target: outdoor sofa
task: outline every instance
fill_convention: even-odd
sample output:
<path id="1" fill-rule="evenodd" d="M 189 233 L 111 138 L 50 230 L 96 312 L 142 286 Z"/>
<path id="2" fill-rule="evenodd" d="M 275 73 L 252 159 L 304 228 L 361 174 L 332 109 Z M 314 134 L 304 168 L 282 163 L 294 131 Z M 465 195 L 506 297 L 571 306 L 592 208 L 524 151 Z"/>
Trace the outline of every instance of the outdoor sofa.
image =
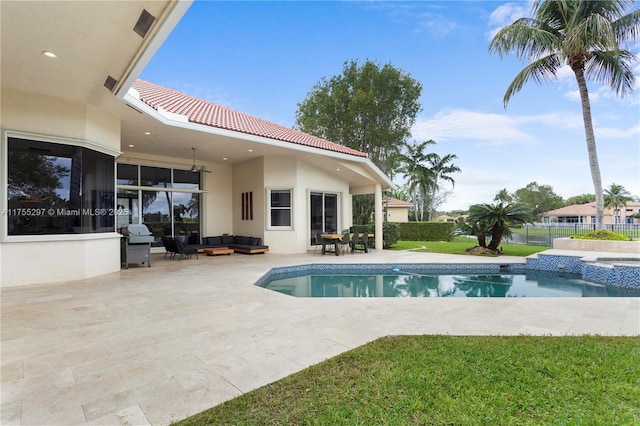
<path id="1" fill-rule="evenodd" d="M 263 245 L 261 238 L 257 237 L 225 235 L 220 236 L 204 237 L 203 236 L 201 248 L 208 248 L 225 247 L 232 248 L 235 253 L 253 254 L 264 253 L 268 252 L 269 247 L 267 245 Z"/>

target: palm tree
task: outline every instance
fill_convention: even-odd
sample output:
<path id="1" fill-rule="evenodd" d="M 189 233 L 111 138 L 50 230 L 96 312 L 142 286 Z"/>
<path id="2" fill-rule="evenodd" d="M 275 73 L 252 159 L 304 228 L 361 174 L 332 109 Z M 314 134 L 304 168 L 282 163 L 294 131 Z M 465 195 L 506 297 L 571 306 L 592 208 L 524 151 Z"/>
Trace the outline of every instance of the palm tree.
<path id="1" fill-rule="evenodd" d="M 469 212 L 470 213 L 469 220 L 470 224 L 478 224 L 479 228 L 484 229 L 491 233 L 491 241 L 487 247 L 489 249 L 496 250 L 500 244 L 503 236 L 509 237 L 511 234 L 510 226 L 516 224 L 528 223 L 533 222 L 534 218 L 528 208 L 521 204 L 504 204 L 500 202 L 493 205 L 489 204 L 479 204 L 471 206 Z"/>
<path id="2" fill-rule="evenodd" d="M 505 108 L 512 95 L 520 91 L 526 82 L 532 79 L 537 83 L 553 80 L 565 62 L 575 74 L 580 94 L 590 167 L 596 196 L 596 228 L 604 229 L 603 212 L 604 207 L 601 176 L 599 167 L 586 78 L 609 85 L 618 96 L 630 95 L 634 87 L 635 79 L 631 65 L 635 59 L 634 55 L 624 48 L 627 41 L 635 39 L 640 33 L 640 10 L 636 9 L 627 14 L 626 10 L 635 3 L 631 0 L 532 0 L 532 18 L 521 18 L 500 30 L 491 41 L 489 51 L 503 56 L 513 51 L 519 58 L 532 61 L 515 78 L 508 88 L 503 99 Z"/>
<path id="3" fill-rule="evenodd" d="M 605 189 L 604 194 L 604 208 L 612 208 L 614 211 L 614 216 L 622 207 L 626 207 L 627 203 L 634 200 L 630 193 L 621 185 L 619 185 L 612 183 L 609 188 Z"/>
<path id="4" fill-rule="evenodd" d="M 453 173 L 457 173 L 462 170 L 451 162 L 457 158 L 457 156 L 453 154 L 448 154 L 442 157 L 435 153 L 430 153 L 427 157 L 427 161 L 429 165 L 427 169 L 428 178 L 430 182 L 427 195 L 429 202 L 428 220 L 431 220 L 432 212 L 445 200 L 441 199 L 438 203 L 436 200 L 436 196 L 439 190 L 441 189 L 440 182 L 445 181 L 451 183 L 453 188 L 455 185 L 455 180 L 449 175 Z"/>
<path id="5" fill-rule="evenodd" d="M 436 143 L 432 140 L 428 140 L 417 144 L 405 144 L 407 153 L 403 155 L 402 161 L 403 165 L 401 171 L 408 180 L 408 191 L 414 204 L 416 211 L 416 221 L 424 219 L 424 203 L 427 195 L 430 191 L 431 180 L 428 168 L 425 165 L 430 155 L 426 153 L 427 145 Z"/>
<path id="6" fill-rule="evenodd" d="M 408 191 L 416 208 L 416 220 L 424 220 L 424 216 L 425 210 L 429 210 L 427 219 L 430 220 L 432 211 L 436 208 L 436 195 L 440 189 L 440 182 L 446 181 L 455 186 L 455 181 L 449 174 L 460 172 L 460 168 L 452 163 L 453 160 L 457 159 L 457 155 L 449 154 L 442 157 L 435 153 L 426 153 L 427 146 L 436 142 L 432 140 L 428 140 L 417 144 L 405 144 L 407 154 L 402 156 L 402 160 L 403 166 L 401 171 L 408 180 Z"/>
<path id="7" fill-rule="evenodd" d="M 498 192 L 494 198 L 494 201 L 506 202 L 508 203 L 513 201 L 513 197 L 508 192 L 506 188 L 503 188 Z"/>

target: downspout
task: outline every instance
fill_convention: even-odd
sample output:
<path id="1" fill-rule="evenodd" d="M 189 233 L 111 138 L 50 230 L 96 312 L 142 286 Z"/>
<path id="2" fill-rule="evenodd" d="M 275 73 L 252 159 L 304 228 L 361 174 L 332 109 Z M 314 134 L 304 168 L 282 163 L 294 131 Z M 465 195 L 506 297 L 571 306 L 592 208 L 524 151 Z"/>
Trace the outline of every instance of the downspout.
<path id="1" fill-rule="evenodd" d="M 374 196 L 375 210 L 374 216 L 375 222 L 375 250 L 383 250 L 383 210 L 384 210 L 381 185 L 378 183 L 376 183 Z"/>

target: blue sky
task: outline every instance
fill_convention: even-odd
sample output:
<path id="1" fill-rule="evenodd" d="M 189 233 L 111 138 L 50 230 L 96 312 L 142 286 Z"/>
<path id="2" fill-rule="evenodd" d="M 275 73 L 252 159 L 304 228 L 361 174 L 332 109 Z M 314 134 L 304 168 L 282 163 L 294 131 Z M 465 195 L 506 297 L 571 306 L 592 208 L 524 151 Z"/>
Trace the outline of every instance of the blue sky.
<path id="1" fill-rule="evenodd" d="M 329 2 L 321 1 L 256 2 L 238 1 L 196 1 L 139 77 L 146 80 L 286 126 L 293 128 L 297 106 L 321 78 L 341 75 L 344 61 L 369 59 L 381 65 L 389 62 L 423 84 L 421 100 L 422 108 L 412 129 L 412 139 L 418 141 L 433 139 L 437 143 L 432 149 L 440 155 L 455 154 L 462 172 L 454 175 L 455 186 L 441 210 L 466 209 L 470 204 L 490 202 L 501 188 L 512 192 L 532 182 L 552 186 L 555 192 L 565 198 L 594 191 L 589 168 L 579 98 L 574 76 L 568 68 L 561 69 L 557 81 L 540 86 L 531 82 L 503 108 L 502 98 L 507 87 L 525 64 L 512 57 L 501 59 L 487 50 L 490 39 L 497 29 L 528 13 L 528 2 L 472 1 L 370 1 Z M 640 92 L 636 89 L 632 97 L 616 98 L 609 89 L 590 82 L 589 88 L 603 185 L 620 184 L 635 196 L 640 196 Z M 639 43 L 628 47 L 636 56 L 640 51 Z M 640 64 L 633 65 L 636 77 L 640 82 Z"/>

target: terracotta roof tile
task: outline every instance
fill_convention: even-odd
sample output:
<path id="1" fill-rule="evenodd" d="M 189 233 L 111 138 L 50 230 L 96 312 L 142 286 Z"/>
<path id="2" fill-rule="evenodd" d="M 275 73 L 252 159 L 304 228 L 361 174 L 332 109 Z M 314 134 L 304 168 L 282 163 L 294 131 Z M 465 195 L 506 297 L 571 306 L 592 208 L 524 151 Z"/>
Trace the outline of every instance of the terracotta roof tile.
<path id="1" fill-rule="evenodd" d="M 383 202 L 389 207 L 410 207 L 414 204 L 403 200 L 401 200 L 391 197 L 383 197 Z"/>
<path id="2" fill-rule="evenodd" d="M 189 122 L 193 123 L 272 139 L 325 150 L 361 157 L 367 157 L 366 153 L 304 133 L 206 101 L 139 79 L 134 82 L 133 87 L 139 94 L 140 100 L 156 110 L 161 108 L 169 112 L 186 116 Z"/>

